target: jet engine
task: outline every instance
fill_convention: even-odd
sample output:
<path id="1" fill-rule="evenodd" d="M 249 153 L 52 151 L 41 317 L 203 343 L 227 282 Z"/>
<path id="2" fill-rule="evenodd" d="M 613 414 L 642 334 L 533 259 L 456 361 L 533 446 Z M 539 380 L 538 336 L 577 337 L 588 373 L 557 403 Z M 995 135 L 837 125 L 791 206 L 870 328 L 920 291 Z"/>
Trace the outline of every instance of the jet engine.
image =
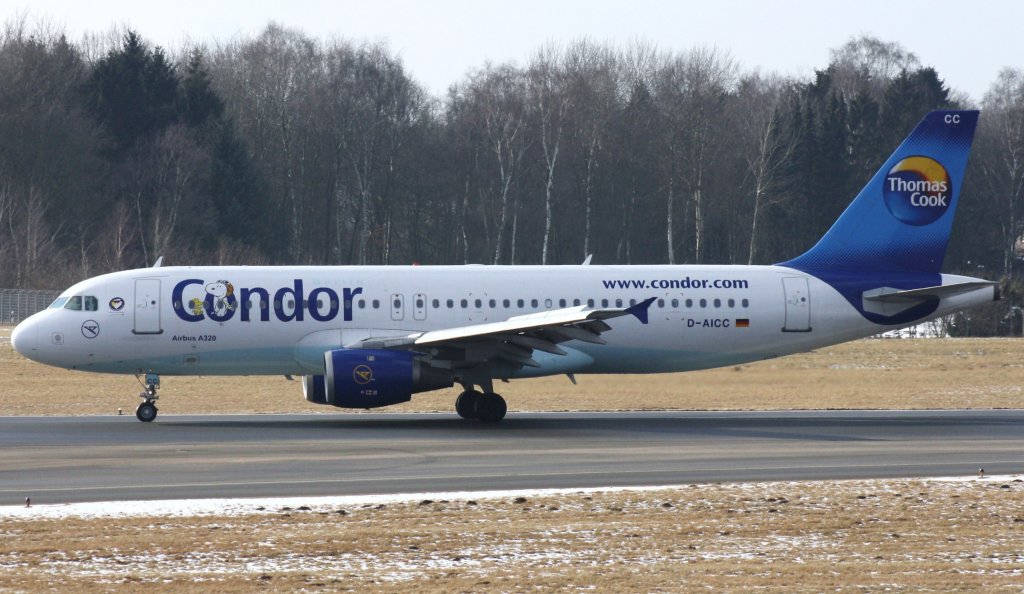
<path id="1" fill-rule="evenodd" d="M 413 393 L 428 391 L 452 386 L 454 381 L 450 371 L 433 368 L 418 360 L 415 353 L 403 351 L 357 349 L 338 349 L 324 353 L 326 371 L 324 375 L 303 376 L 303 392 L 307 401 L 347 408 L 376 408 L 409 401 Z"/>

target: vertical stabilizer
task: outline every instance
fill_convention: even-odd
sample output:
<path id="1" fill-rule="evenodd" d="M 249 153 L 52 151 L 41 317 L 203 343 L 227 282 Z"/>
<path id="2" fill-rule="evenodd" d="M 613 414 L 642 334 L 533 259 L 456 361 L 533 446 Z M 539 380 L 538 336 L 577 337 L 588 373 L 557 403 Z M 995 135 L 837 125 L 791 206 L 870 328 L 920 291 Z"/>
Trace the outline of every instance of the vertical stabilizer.
<path id="1" fill-rule="evenodd" d="M 933 111 L 927 115 L 870 180 L 831 228 L 816 245 L 805 253 L 780 265 L 807 271 L 834 271 L 938 274 L 941 270 L 979 113 L 975 111 Z"/>

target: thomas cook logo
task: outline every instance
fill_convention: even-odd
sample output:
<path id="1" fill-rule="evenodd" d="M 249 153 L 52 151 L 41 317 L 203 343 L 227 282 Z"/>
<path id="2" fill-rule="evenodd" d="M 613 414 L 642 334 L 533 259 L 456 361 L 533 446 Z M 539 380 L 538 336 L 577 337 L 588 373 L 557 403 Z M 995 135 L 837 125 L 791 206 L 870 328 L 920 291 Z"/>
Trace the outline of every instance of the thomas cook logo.
<path id="1" fill-rule="evenodd" d="M 368 365 L 358 365 L 353 370 L 353 379 L 357 384 L 364 385 L 373 381 L 373 371 Z"/>
<path id="2" fill-rule="evenodd" d="M 951 184 L 948 172 L 937 160 L 923 156 L 914 156 L 903 159 L 890 169 L 883 182 L 883 195 L 886 206 L 892 215 L 906 224 L 917 226 L 927 225 L 937 220 L 949 209 L 951 197 Z"/>

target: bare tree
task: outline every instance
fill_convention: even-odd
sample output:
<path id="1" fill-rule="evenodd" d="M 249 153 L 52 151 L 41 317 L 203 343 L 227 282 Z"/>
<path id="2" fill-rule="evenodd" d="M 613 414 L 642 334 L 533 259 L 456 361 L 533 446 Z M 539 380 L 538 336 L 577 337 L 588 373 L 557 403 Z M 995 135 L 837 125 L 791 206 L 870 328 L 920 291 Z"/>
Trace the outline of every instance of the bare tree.
<path id="1" fill-rule="evenodd" d="M 468 84 L 463 90 L 472 106 L 472 110 L 482 130 L 482 142 L 493 158 L 495 178 L 493 187 L 485 182 L 482 187 L 482 192 L 496 194 L 499 202 L 493 251 L 493 264 L 505 263 L 506 242 L 515 246 L 517 215 L 512 193 L 513 183 L 517 178 L 520 164 L 529 145 L 526 130 L 526 92 L 522 73 L 510 64 L 496 67 L 489 65 L 482 70 L 471 75 Z M 509 243 L 508 236 L 510 230 L 512 237 Z M 515 263 L 514 254 L 510 263 Z"/>
<path id="2" fill-rule="evenodd" d="M 581 259 L 593 254 L 592 240 L 593 216 L 597 175 L 609 128 L 609 124 L 617 109 L 619 83 L 616 72 L 614 55 L 608 47 L 596 45 L 586 40 L 580 40 L 570 45 L 566 54 L 566 74 L 569 94 L 574 102 L 572 113 L 573 136 L 582 162 L 582 177 L 584 231 Z"/>
<path id="3" fill-rule="evenodd" d="M 365 264 L 375 260 L 385 264 L 390 262 L 395 210 L 390 195 L 402 164 L 400 157 L 413 127 L 418 123 L 425 111 L 427 103 L 423 92 L 405 73 L 401 62 L 388 56 L 386 46 L 378 44 L 353 49 L 338 45 L 328 52 L 328 78 L 333 110 L 329 121 L 334 131 L 335 148 L 352 182 L 356 197 L 357 263 Z M 384 233 L 376 247 L 376 258 L 370 252 L 370 238 L 375 229 Z"/>
<path id="4" fill-rule="evenodd" d="M 747 264 L 754 264 L 757 254 L 760 216 L 766 207 L 779 203 L 786 197 L 777 189 L 785 168 L 789 165 L 794 152 L 795 140 L 791 130 L 787 129 L 784 122 L 789 103 L 786 91 L 788 81 L 777 76 L 765 77 L 755 74 L 743 79 L 739 86 L 736 114 L 741 123 L 742 144 L 740 148 L 752 183 L 753 203 L 750 226 Z"/>
<path id="5" fill-rule="evenodd" d="M 264 169 L 279 212 L 286 215 L 284 222 L 289 228 L 289 259 L 298 262 L 307 258 L 306 213 L 310 179 L 316 170 L 313 163 L 317 153 L 310 141 L 317 122 L 311 120 L 315 115 L 309 104 L 315 88 L 322 76 L 322 51 L 318 43 L 299 32 L 271 23 L 256 39 L 240 41 L 217 48 L 211 55 L 210 66 L 214 86 L 223 98 L 254 153 L 255 160 Z"/>
<path id="6" fill-rule="evenodd" d="M 849 41 L 839 48 L 831 51 L 830 62 L 833 88 L 837 89 L 844 97 L 853 98 L 861 91 L 865 91 L 876 101 L 881 101 L 887 87 L 891 80 L 902 72 L 907 72 L 920 68 L 920 62 L 917 56 L 896 42 L 885 42 L 876 37 L 864 35 Z"/>
<path id="7" fill-rule="evenodd" d="M 529 68 L 527 76 L 530 105 L 539 123 L 539 136 L 544 162 L 545 179 L 544 226 L 541 260 L 542 265 L 548 265 L 553 223 L 553 213 L 555 173 L 561 146 L 566 113 L 570 105 L 571 97 L 565 85 L 566 78 L 560 60 L 560 51 L 554 46 L 549 45 L 536 52 Z"/>
<path id="8" fill-rule="evenodd" d="M 979 155 L 972 161 L 980 164 L 983 172 L 982 178 L 991 199 L 998 205 L 1000 213 L 999 219 L 1003 241 L 1003 273 L 1008 276 L 1012 270 L 1015 244 L 1024 236 L 1024 70 L 1006 68 L 1000 72 L 997 80 L 985 95 L 977 142 Z"/>
<path id="9" fill-rule="evenodd" d="M 688 194 L 687 213 L 692 208 L 693 218 L 693 258 L 698 264 L 704 259 L 706 214 L 705 191 L 707 170 L 717 146 L 713 131 L 724 115 L 724 99 L 732 89 L 736 73 L 736 64 L 728 54 L 714 48 L 700 47 L 673 58 L 666 58 L 658 72 L 658 92 L 668 128 L 666 140 L 669 163 L 666 194 L 666 214 L 667 224 L 666 247 L 669 264 L 675 263 L 676 253 L 674 232 L 676 183 L 678 178 L 686 183 Z"/>

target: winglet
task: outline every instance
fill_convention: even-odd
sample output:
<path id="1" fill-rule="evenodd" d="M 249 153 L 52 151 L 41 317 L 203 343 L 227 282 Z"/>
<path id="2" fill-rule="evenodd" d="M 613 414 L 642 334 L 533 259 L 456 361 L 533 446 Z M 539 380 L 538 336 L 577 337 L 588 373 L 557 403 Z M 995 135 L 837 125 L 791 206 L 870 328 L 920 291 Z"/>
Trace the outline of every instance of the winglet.
<path id="1" fill-rule="evenodd" d="M 656 299 L 656 297 L 651 297 L 628 308 L 624 311 L 633 315 L 643 324 L 648 324 L 648 311 L 651 305 Z"/>

